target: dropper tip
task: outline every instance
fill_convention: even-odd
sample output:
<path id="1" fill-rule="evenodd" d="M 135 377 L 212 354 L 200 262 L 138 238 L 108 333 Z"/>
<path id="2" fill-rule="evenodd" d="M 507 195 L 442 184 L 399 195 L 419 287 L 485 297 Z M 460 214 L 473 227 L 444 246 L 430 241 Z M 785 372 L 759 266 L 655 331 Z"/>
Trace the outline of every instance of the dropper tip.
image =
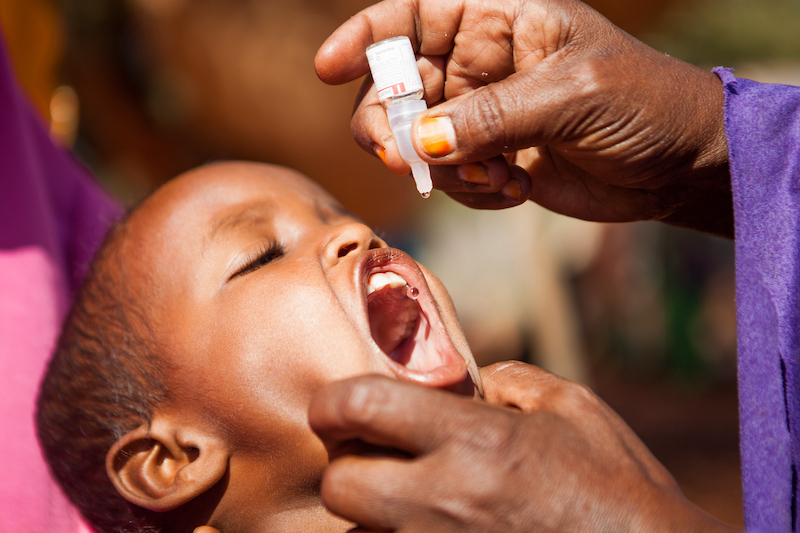
<path id="1" fill-rule="evenodd" d="M 426 198 L 430 197 L 431 191 L 433 187 L 431 178 L 429 165 L 423 162 L 411 163 L 412 174 L 421 197 Z"/>

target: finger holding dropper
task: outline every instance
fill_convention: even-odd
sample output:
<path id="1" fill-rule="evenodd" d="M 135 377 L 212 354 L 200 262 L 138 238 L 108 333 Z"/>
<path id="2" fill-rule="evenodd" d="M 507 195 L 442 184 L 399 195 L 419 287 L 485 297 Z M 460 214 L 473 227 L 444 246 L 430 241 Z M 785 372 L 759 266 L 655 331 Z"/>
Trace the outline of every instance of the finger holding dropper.
<path id="1" fill-rule="evenodd" d="M 410 167 L 418 190 L 424 199 L 429 197 L 433 186 L 431 178 L 429 165 L 423 161 L 415 151 L 411 138 L 411 127 L 416 116 L 428 108 L 423 98 L 424 90 L 410 38 L 404 36 L 389 38 L 367 47 L 367 58 L 380 101 L 386 109 L 390 127 L 401 157 Z"/>

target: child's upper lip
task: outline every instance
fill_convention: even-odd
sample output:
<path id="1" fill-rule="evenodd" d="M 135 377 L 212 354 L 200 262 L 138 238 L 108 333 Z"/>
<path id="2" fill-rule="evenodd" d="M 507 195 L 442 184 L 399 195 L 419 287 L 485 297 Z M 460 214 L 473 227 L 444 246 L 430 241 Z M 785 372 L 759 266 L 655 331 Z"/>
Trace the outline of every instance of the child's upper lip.
<path id="1" fill-rule="evenodd" d="M 375 347 L 384 357 L 392 371 L 398 378 L 438 388 L 453 388 L 463 383 L 468 379 L 467 362 L 454 346 L 446 329 L 426 280 L 418 264 L 403 251 L 391 248 L 380 248 L 363 252 L 357 261 L 356 272 L 362 292 L 363 310 L 369 332 L 369 316 L 367 302 L 367 287 L 371 275 L 381 272 L 392 272 L 400 276 L 411 286 L 418 290 L 417 302 L 420 308 L 420 313 L 431 329 L 430 341 L 426 341 L 426 348 L 434 348 L 440 359 L 438 367 L 422 370 L 412 369 L 393 360 L 380 350 L 374 340 Z"/>

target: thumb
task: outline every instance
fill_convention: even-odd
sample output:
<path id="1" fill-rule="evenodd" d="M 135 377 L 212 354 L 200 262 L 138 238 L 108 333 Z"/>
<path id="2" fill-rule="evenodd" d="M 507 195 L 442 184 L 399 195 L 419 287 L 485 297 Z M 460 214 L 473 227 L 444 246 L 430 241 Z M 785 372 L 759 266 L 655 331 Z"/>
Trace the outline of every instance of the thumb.
<path id="1" fill-rule="evenodd" d="M 574 83 L 567 80 L 560 83 L 539 74 L 537 67 L 527 71 L 515 73 L 500 81 L 483 86 L 437 105 L 417 117 L 411 132 L 415 148 L 422 158 L 431 163 L 450 164 L 486 160 L 504 153 L 508 153 L 553 141 L 560 131 L 557 125 L 565 121 L 563 114 L 565 103 L 564 95 L 576 94 L 568 85 Z"/>

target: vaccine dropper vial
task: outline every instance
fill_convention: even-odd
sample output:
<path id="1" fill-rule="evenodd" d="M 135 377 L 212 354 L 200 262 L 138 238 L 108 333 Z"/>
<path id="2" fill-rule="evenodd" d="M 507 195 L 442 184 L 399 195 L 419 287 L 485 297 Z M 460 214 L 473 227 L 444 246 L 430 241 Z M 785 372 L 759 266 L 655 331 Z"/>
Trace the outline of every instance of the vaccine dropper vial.
<path id="1" fill-rule="evenodd" d="M 367 58 L 380 101 L 386 110 L 390 127 L 402 159 L 409 164 L 418 190 L 424 198 L 429 197 L 432 187 L 429 165 L 422 160 L 414 149 L 411 138 L 411 127 L 416 115 L 428 108 L 423 98 L 424 90 L 410 38 L 403 36 L 387 39 L 371 45 L 366 50 Z"/>

